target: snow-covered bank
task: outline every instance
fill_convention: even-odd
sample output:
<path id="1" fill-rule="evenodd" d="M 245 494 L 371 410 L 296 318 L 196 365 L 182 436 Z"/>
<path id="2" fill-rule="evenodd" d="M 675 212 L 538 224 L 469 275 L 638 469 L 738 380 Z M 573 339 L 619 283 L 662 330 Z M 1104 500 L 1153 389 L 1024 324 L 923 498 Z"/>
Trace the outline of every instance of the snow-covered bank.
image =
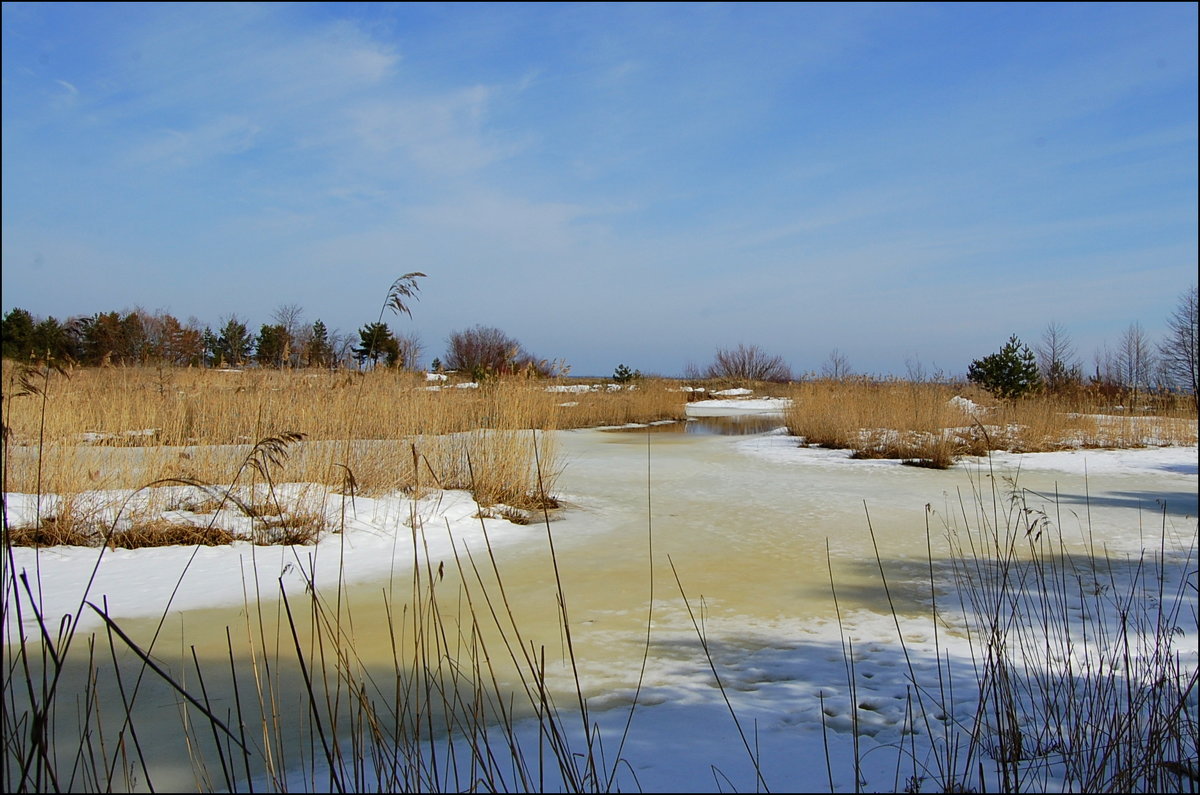
<path id="1" fill-rule="evenodd" d="M 151 617 L 211 607 L 233 607 L 256 599 L 256 583 L 265 599 L 277 598 L 280 578 L 289 592 L 302 593 L 310 579 L 318 588 L 335 590 L 341 577 L 346 582 L 382 581 L 395 571 L 405 578 L 414 558 L 414 525 L 420 529 L 421 555 L 436 560 L 453 557 L 452 542 L 481 547 L 485 526 L 494 545 L 518 543 L 537 529 L 494 518 L 478 519 L 479 507 L 467 491 L 443 491 L 415 500 L 402 496 L 375 498 L 327 495 L 319 507 L 331 527 L 345 530 L 325 533 L 318 543 L 308 546 L 255 545 L 246 540 L 219 546 L 96 549 L 90 547 L 12 548 L 14 571 L 27 573 L 36 590 L 41 614 L 53 627 L 65 616 L 77 614 L 84 596 L 97 604 L 105 600 L 110 615 L 116 618 Z M 6 494 L 9 522 L 19 524 L 31 522 L 35 511 L 34 495 Z M 279 490 L 284 501 L 303 492 L 325 488 L 302 484 L 284 484 Z M 80 615 L 81 629 L 99 627 L 100 619 L 86 608 Z M 124 495 L 108 493 L 96 499 L 116 505 Z M 27 631 L 37 623 L 27 608 L 24 612 Z M 13 592 L 8 593 L 9 616 L 14 616 Z M 54 502 L 43 497 L 43 514 Z"/>
<path id="2" fill-rule="evenodd" d="M 742 415 L 782 415 L 792 404 L 791 400 L 784 398 L 764 398 L 730 397 L 722 399 L 709 399 L 687 403 L 685 411 L 687 415 L 693 417 L 731 416 Z"/>

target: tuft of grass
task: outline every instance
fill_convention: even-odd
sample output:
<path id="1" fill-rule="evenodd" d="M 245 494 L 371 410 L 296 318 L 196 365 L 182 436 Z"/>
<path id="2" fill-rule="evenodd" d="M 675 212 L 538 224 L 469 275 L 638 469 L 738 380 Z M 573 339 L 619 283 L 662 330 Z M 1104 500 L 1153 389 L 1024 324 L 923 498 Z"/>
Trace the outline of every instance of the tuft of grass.
<path id="1" fill-rule="evenodd" d="M 231 531 L 215 526 L 200 526 L 170 521 L 160 518 L 135 523 L 127 528 L 116 531 L 110 534 L 107 541 L 109 547 L 131 549 L 170 546 L 215 546 L 233 543 L 237 538 Z"/>
<path id="2" fill-rule="evenodd" d="M 98 535 L 96 527 L 81 525 L 69 520 L 64 521 L 55 516 L 48 516 L 38 525 L 28 525 L 8 526 L 5 531 L 5 542 L 14 546 L 45 547 L 58 546 L 94 546 Z"/>

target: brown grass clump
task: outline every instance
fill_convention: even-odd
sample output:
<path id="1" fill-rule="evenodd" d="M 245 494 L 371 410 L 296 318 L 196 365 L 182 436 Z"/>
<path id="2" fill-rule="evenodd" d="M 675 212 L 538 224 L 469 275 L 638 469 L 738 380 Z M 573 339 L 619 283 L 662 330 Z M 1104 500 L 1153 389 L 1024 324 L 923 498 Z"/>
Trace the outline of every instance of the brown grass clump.
<path id="1" fill-rule="evenodd" d="M 998 403 L 991 407 L 985 421 L 995 438 L 995 449 L 1031 452 L 1078 448 L 1129 448 L 1162 445 L 1194 445 L 1197 439 L 1197 427 L 1194 409 L 1189 414 L 1186 405 L 1161 404 L 1155 408 L 1156 413 L 1136 413 L 1097 401 L 1091 403 L 1078 399 L 1066 399 L 1053 396 L 1040 396 L 1031 399 Z"/>
<path id="2" fill-rule="evenodd" d="M 256 528 L 252 540 L 257 544 L 305 545 L 315 543 L 327 526 L 326 518 L 317 512 L 298 510 L 259 519 L 262 527 Z"/>
<path id="3" fill-rule="evenodd" d="M 108 547 L 132 549 L 180 545 L 187 546 L 203 545 L 210 546 L 230 544 L 237 539 L 233 533 L 220 527 L 210 526 L 200 526 L 176 522 L 160 518 L 137 522 L 125 529 L 112 533 L 108 541 Z"/>
<path id="4" fill-rule="evenodd" d="M 897 382 L 874 382 L 863 378 L 849 381 L 815 381 L 795 385 L 790 396 L 793 402 L 786 415 L 789 432 L 805 439 L 807 443 L 824 447 L 853 450 L 855 458 L 884 458 L 901 459 L 925 466 L 945 467 L 970 445 L 969 418 L 949 400 L 956 394 L 952 387 L 940 384 Z"/>
<path id="5" fill-rule="evenodd" d="M 42 547 L 55 546 L 92 546 L 97 536 L 92 528 L 80 526 L 71 522 L 61 522 L 55 517 L 48 517 L 39 525 L 7 526 L 5 533 L 5 543 L 14 546 Z"/>
<path id="6" fill-rule="evenodd" d="M 59 496 L 46 496 L 39 500 L 39 510 L 30 524 L 13 525 L 5 522 L 6 541 L 16 546 L 95 546 L 104 537 L 107 527 L 101 505 L 91 504 L 75 493 Z"/>

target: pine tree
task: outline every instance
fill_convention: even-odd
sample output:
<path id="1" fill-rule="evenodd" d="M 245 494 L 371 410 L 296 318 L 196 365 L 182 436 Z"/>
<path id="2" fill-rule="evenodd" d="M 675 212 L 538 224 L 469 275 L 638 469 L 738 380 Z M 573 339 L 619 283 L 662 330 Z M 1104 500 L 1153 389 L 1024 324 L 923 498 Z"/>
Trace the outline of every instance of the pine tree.
<path id="1" fill-rule="evenodd" d="M 221 357 L 227 365 L 239 367 L 248 359 L 253 348 L 254 340 L 245 324 L 232 315 L 220 329 L 218 343 Z"/>
<path id="2" fill-rule="evenodd" d="M 26 310 L 19 308 L 14 308 L 0 319 L 0 338 L 2 342 L 3 357 L 17 359 L 27 359 L 32 349 L 32 341 L 34 322 L 31 314 Z"/>
<path id="3" fill-rule="evenodd" d="M 262 324 L 257 340 L 255 357 L 260 365 L 280 368 L 284 365 L 290 345 L 290 336 L 283 324 Z"/>
<path id="4" fill-rule="evenodd" d="M 612 380 L 617 383 L 622 384 L 642 378 L 640 371 L 631 369 L 623 363 L 618 365 L 613 374 Z"/>
<path id="5" fill-rule="evenodd" d="M 1007 399 L 1017 398 L 1034 393 L 1040 388 L 1041 384 L 1036 355 L 1013 334 L 999 352 L 972 362 L 968 369 L 968 379 L 1000 398 Z"/>
<path id="6" fill-rule="evenodd" d="M 325 367 L 331 366 L 333 359 L 333 350 L 330 342 L 326 325 L 319 319 L 314 322 L 310 339 L 308 343 L 306 355 L 308 366 Z"/>
<path id="7" fill-rule="evenodd" d="M 388 366 L 403 366 L 399 345 L 391 330 L 383 323 L 377 322 L 366 325 L 359 329 L 361 344 L 353 349 L 354 356 L 361 365 L 370 360 L 373 366 L 377 365 L 381 355 Z"/>

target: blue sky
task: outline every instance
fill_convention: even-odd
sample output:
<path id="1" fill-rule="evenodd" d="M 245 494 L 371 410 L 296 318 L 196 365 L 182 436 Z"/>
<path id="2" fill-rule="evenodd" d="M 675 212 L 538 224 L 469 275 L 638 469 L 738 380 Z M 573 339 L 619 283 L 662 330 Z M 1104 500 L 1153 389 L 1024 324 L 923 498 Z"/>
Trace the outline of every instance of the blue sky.
<path id="1" fill-rule="evenodd" d="M 412 318 L 388 315 L 396 331 L 419 333 L 428 359 L 443 353 L 449 333 L 478 324 L 500 327 L 540 357 L 566 359 L 574 374 L 609 375 L 618 363 L 669 376 L 709 362 L 718 346 L 759 345 L 801 371 L 818 369 L 836 347 L 856 372 L 905 374 L 908 361 L 956 374 L 1016 333 L 1032 345 L 1051 321 L 1070 333 L 1086 371 L 1096 350 L 1137 321 L 1155 338 L 1197 269 L 1197 4 L 465 4 L 3 4 L 3 306 L 60 318 L 141 306 L 214 325 L 234 313 L 256 330 L 284 303 L 345 333 L 376 319 L 391 281 L 409 271 L 426 272 Z"/>

